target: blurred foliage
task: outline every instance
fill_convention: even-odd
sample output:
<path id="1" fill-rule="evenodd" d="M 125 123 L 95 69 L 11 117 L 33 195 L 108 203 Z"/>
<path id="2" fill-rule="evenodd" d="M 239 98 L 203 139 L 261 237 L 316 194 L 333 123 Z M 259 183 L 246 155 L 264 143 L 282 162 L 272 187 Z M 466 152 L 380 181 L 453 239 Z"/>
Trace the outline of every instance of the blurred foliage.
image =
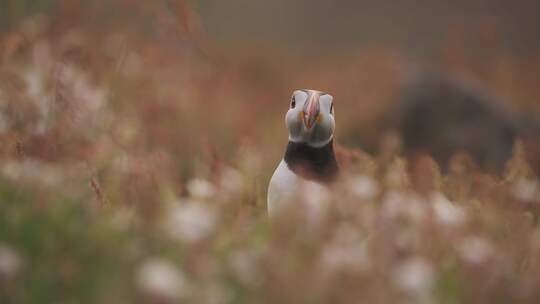
<path id="1" fill-rule="evenodd" d="M 30 16 L 40 13 L 44 14 L 51 13 L 59 1 L 55 0 L 5 0 L 0 3 L 0 31 L 2 31 L 15 27 L 19 21 L 24 19 Z"/>
<path id="2" fill-rule="evenodd" d="M 21 273 L 11 281 L 3 282 L 2 303 L 42 303 L 65 302 L 95 303 L 102 292 L 106 290 L 112 300 L 119 291 L 123 299 L 129 299 L 129 294 L 124 293 L 129 283 L 129 273 L 117 271 L 131 265 L 125 250 L 128 240 L 125 233 L 117 232 L 100 217 L 88 213 L 84 206 L 63 198 L 59 195 L 50 200 L 39 198 L 32 192 L 2 180 L 1 199 L 0 238 L 3 243 L 16 244 L 18 253 L 24 262 Z"/>
<path id="3" fill-rule="evenodd" d="M 398 141 L 380 134 L 377 122 L 400 93 L 400 86 L 417 72 L 417 66 L 399 51 L 379 46 L 346 49 L 334 55 L 306 54 L 266 45 L 237 44 L 217 45 L 204 29 L 203 19 L 192 5 L 203 11 L 210 5 L 201 1 L 0 1 L 0 272 L 0 303 L 348 303 L 362 301 L 373 303 L 537 303 L 540 298 L 540 246 L 539 209 L 540 185 L 527 146 L 518 142 L 502 176 L 489 175 L 477 169 L 467 155 L 454 155 L 444 175 L 430 157 L 403 159 Z M 372 148 L 373 155 L 350 152 L 350 170 L 330 193 L 316 193 L 285 216 L 270 223 L 266 216 L 265 195 L 267 184 L 287 141 L 283 118 L 292 89 L 309 86 L 333 93 L 336 101 L 337 140 L 349 147 Z M 540 57 L 532 55 L 524 59 L 493 46 L 494 40 L 480 39 L 471 50 L 468 33 L 482 32 L 448 29 L 432 64 L 439 70 L 465 81 L 478 82 L 488 91 L 507 100 L 512 109 L 538 110 Z M 309 200 L 314 200 L 323 208 L 310 210 Z"/>

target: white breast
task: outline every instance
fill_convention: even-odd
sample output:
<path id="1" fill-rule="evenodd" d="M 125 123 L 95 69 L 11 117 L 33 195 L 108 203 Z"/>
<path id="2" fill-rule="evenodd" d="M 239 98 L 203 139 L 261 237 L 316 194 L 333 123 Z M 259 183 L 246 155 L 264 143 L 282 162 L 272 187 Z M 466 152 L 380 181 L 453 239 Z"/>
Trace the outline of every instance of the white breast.
<path id="1" fill-rule="evenodd" d="M 296 174 L 288 168 L 287 164 L 282 160 L 273 175 L 270 181 L 267 196 L 267 202 L 268 214 L 272 217 L 278 213 L 291 207 L 291 204 L 298 204 L 298 207 L 307 207 L 310 209 L 320 209 L 325 200 L 329 195 L 326 187 L 318 183 L 304 179 Z"/>

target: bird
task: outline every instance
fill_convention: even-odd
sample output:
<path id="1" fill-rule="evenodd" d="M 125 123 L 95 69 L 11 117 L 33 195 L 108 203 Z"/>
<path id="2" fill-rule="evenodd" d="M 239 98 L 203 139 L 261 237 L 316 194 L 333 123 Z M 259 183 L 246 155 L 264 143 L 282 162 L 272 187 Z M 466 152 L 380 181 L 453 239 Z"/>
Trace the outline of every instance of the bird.
<path id="1" fill-rule="evenodd" d="M 335 182 L 338 177 L 340 170 L 334 149 L 334 137 L 335 125 L 333 96 L 321 91 L 309 89 L 300 89 L 293 92 L 285 118 L 286 126 L 288 130 L 288 141 L 283 158 L 275 170 L 270 180 L 267 195 L 267 210 L 270 218 L 292 206 L 300 199 L 303 194 L 302 189 L 308 189 L 317 193 L 317 189 L 328 186 Z"/>

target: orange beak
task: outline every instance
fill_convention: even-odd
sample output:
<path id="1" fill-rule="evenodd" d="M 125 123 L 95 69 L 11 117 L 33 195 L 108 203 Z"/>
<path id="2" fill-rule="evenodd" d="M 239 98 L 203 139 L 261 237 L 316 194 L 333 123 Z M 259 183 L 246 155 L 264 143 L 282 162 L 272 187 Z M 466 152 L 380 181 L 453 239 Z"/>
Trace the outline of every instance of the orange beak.
<path id="1" fill-rule="evenodd" d="M 311 129 L 315 124 L 317 120 L 319 114 L 320 108 L 319 102 L 317 94 L 313 94 L 305 104 L 303 109 L 304 117 L 303 115 L 303 120 L 304 124 L 307 129 Z"/>

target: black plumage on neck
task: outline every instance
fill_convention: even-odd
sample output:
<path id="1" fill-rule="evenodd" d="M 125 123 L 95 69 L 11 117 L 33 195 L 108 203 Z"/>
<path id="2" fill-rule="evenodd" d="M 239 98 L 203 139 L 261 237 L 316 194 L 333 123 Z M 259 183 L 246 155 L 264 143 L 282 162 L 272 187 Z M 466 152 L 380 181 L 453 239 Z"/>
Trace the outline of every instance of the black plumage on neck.
<path id="1" fill-rule="evenodd" d="M 313 147 L 306 144 L 289 141 L 286 152 L 285 153 L 284 160 L 290 170 L 291 170 L 296 174 L 310 180 L 326 183 L 332 182 L 337 176 L 339 172 L 339 168 L 335 156 L 333 145 L 333 139 L 328 143 L 321 147 Z"/>

